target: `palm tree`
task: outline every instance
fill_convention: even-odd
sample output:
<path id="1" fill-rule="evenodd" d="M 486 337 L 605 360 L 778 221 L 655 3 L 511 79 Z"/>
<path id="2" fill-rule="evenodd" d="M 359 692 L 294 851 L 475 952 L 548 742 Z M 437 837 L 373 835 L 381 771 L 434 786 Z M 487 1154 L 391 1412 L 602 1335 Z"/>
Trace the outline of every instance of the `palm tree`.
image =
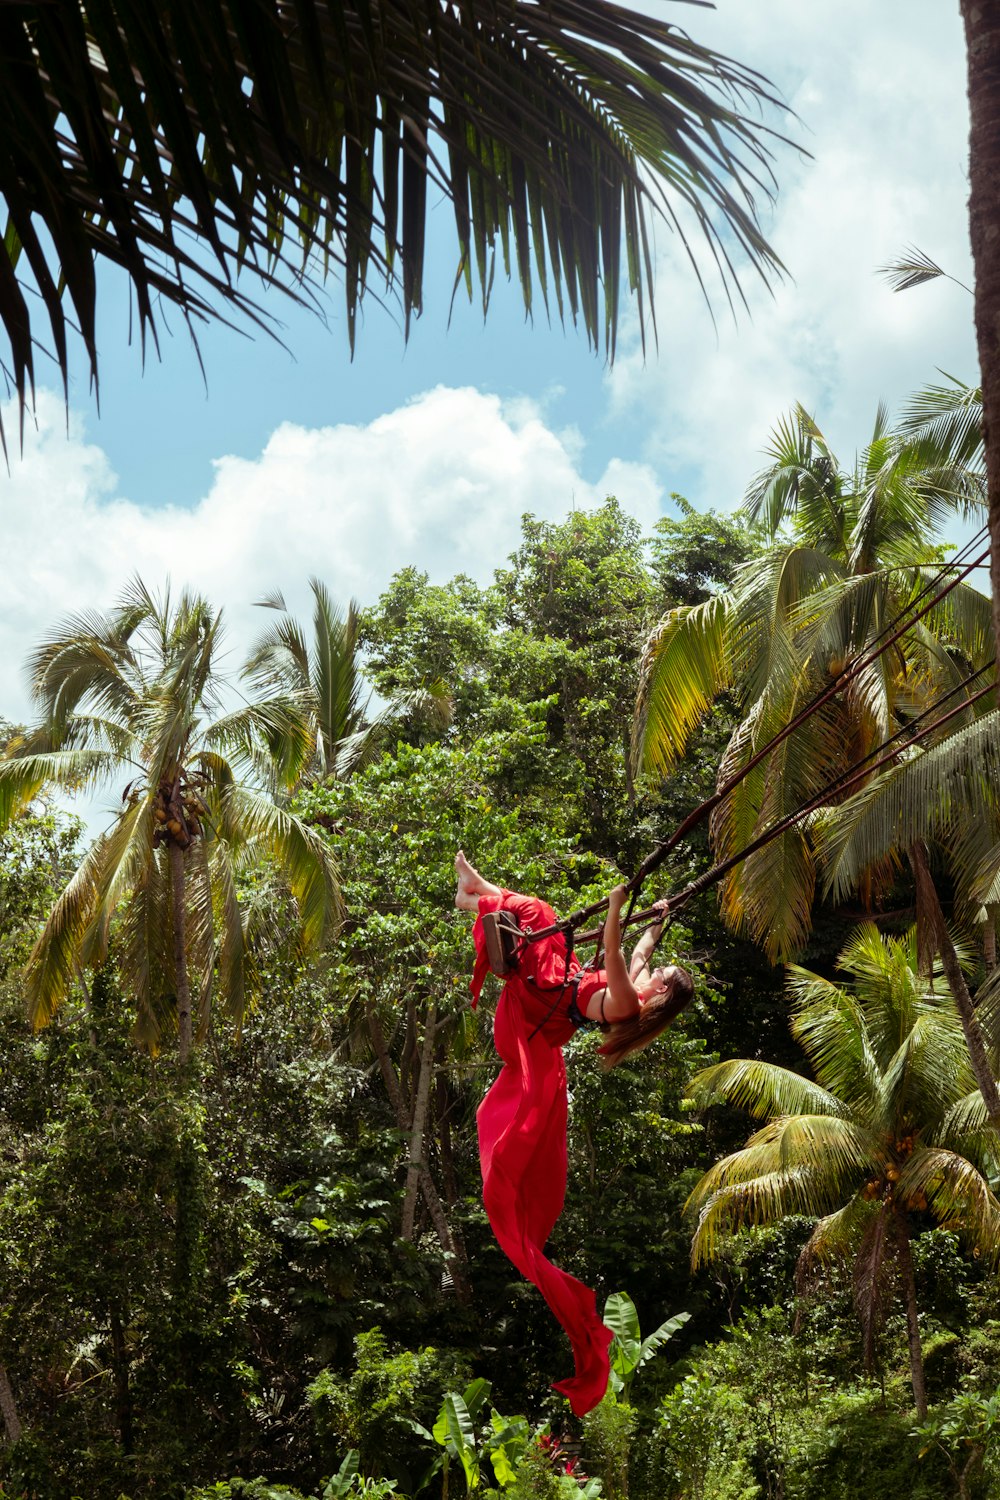
<path id="1" fill-rule="evenodd" d="M 969 204 L 970 237 L 975 273 L 975 320 L 982 387 L 984 444 L 989 505 L 993 615 L 997 654 L 1000 658 L 1000 248 L 1000 185 L 996 168 L 996 121 L 1000 107 L 1000 22 L 995 7 L 959 0 L 966 38 L 970 116 Z"/>
<path id="2" fill-rule="evenodd" d="M 740 720 L 719 771 L 720 785 L 738 773 L 824 689 L 837 689 L 741 781 L 719 806 L 711 826 L 716 853 L 722 860 L 738 852 L 767 827 L 808 802 L 939 696 L 991 661 L 994 653 L 988 600 L 968 585 L 959 585 L 915 627 L 838 689 L 843 671 L 866 656 L 940 563 L 935 531 L 942 517 L 976 503 L 981 491 L 978 472 L 933 447 L 926 432 L 912 442 L 899 441 L 880 408 L 870 441 L 850 474 L 841 468 L 813 419 L 799 406 L 775 428 L 768 451 L 770 461 L 747 490 L 746 513 L 764 523 L 773 549 L 742 569 L 732 589 L 699 605 L 678 607 L 666 616 L 647 646 L 637 718 L 637 743 L 646 769 L 666 774 L 681 754 L 691 731 L 716 697 L 726 690 L 736 699 Z M 723 914 L 732 925 L 745 928 L 776 960 L 793 954 L 809 930 L 817 877 L 810 832 L 796 825 L 735 868 L 722 888 Z"/>
<path id="3" fill-rule="evenodd" d="M 429 709 L 438 720 L 449 711 L 443 693 L 434 687 L 396 697 L 379 712 L 371 712 L 371 691 L 366 684 L 360 667 L 360 612 L 352 599 L 345 615 L 337 609 L 326 586 L 314 577 L 309 581 L 314 600 L 312 640 L 308 641 L 301 625 L 288 614 L 280 591 L 261 602 L 261 606 L 282 611 L 283 618 L 255 642 L 243 674 L 261 698 L 277 693 L 279 704 L 293 703 L 308 732 L 309 746 L 300 770 L 300 779 L 307 782 L 345 778 L 368 764 L 377 752 L 387 726 L 414 707 Z M 288 742 L 279 722 L 277 731 L 269 737 L 267 751 L 273 765 L 279 768 L 282 742 Z M 293 742 L 290 747 L 297 756 L 301 751 Z"/>
<path id="4" fill-rule="evenodd" d="M 695 1266 L 715 1256 L 722 1238 L 749 1224 L 768 1224 L 794 1213 L 819 1218 L 799 1262 L 803 1276 L 836 1259 L 853 1260 L 855 1303 L 861 1319 L 868 1363 L 889 1304 L 896 1271 L 905 1305 L 914 1398 L 921 1420 L 927 1407 L 910 1242 L 917 1213 L 959 1233 L 992 1258 L 1000 1252 L 1000 1205 L 987 1180 L 998 1168 L 996 1142 L 974 1085 L 963 1034 L 949 995 L 938 993 L 918 969 L 915 929 L 905 938 L 884 940 L 871 924 L 860 927 L 839 958 L 853 982 L 843 987 L 800 968 L 790 967 L 788 984 L 794 1003 L 792 1031 L 811 1062 L 817 1082 L 762 1061 L 736 1059 L 707 1068 L 691 1082 L 689 1096 L 703 1107 L 720 1098 L 747 1109 L 765 1123 L 744 1148 L 716 1164 L 697 1185 L 688 1202 L 700 1211 L 691 1251 Z"/>
<path id="5" fill-rule="evenodd" d="M 473 264 L 486 305 L 500 242 L 503 268 L 516 272 L 530 316 L 535 277 L 541 292 L 613 353 L 623 269 L 639 301 L 650 294 L 650 213 L 684 234 L 682 217 L 697 226 L 730 294 L 738 289 L 731 257 L 738 252 L 766 279 L 781 266 L 757 227 L 755 196 L 770 193 L 772 143 L 761 107 L 775 105 L 766 79 L 693 41 L 676 26 L 605 0 L 462 0 L 184 0 L 170 6 L 112 6 L 77 0 L 15 0 L 0 7 L 0 195 L 5 209 L 0 260 L 0 320 L 10 347 L 6 367 L 23 405 L 33 386 L 42 319 L 64 380 L 68 370 L 67 326 L 76 322 L 96 378 L 96 257 L 122 266 L 133 286 L 141 336 L 159 337 L 154 309 L 159 300 L 179 307 L 191 328 L 220 312 L 272 322 L 237 284 L 241 272 L 311 303 L 313 276 L 335 266 L 343 281 L 350 339 L 372 273 L 399 293 L 406 324 L 421 307 L 428 187 L 451 198 L 456 225 L 456 282 L 472 290 Z"/>
<path id="6" fill-rule="evenodd" d="M 996 969 L 996 915 L 1000 907 L 1000 798 L 997 794 L 1000 758 L 1000 709 L 968 706 L 936 740 L 903 750 L 898 759 L 860 791 L 818 817 L 812 829 L 827 892 L 837 899 L 863 879 L 865 872 L 903 847 L 910 850 L 917 880 L 918 922 L 922 906 L 936 951 L 940 952 L 966 1034 L 972 1063 L 991 1119 L 1000 1128 L 1000 1096 L 994 1079 L 998 1058 L 989 1059 L 980 1021 L 984 1007 L 972 1001 L 931 875 L 931 855 L 945 864 L 955 890 L 955 914 L 965 928 L 979 929 L 988 971 Z"/>
<path id="7" fill-rule="evenodd" d="M 97 838 L 51 912 L 27 965 L 28 1008 L 35 1025 L 46 1024 L 71 989 L 107 958 L 116 916 L 114 951 L 122 981 L 135 996 L 139 1038 L 155 1046 L 176 1016 L 181 1063 L 189 1058 L 192 1040 L 192 974 L 196 979 L 199 1016 L 206 1024 L 214 992 L 237 1020 L 258 990 L 258 960 L 273 931 L 276 902 L 241 902 L 240 877 L 272 862 L 286 882 L 298 915 L 300 940 L 306 950 L 322 948 L 339 918 L 339 895 L 331 852 L 317 833 L 239 775 L 258 736 L 276 745 L 289 776 L 296 774 L 309 742 L 293 705 L 275 700 L 220 716 L 217 672 L 222 616 L 200 597 L 156 598 L 137 579 L 112 612 L 68 619 L 31 656 L 33 696 L 42 713 L 42 726 L 13 746 L 0 766 L 0 825 L 49 782 L 80 790 L 127 779 L 121 809 L 108 832 Z"/>

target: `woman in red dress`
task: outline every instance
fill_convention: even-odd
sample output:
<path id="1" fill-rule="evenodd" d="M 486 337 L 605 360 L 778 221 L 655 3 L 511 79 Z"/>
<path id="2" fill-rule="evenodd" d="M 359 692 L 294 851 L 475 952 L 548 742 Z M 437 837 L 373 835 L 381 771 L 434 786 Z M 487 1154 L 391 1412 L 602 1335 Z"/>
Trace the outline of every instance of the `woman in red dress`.
<path id="1" fill-rule="evenodd" d="M 608 1346 L 613 1335 L 597 1316 L 595 1292 L 548 1260 L 543 1250 L 564 1204 L 567 1172 L 567 1092 L 562 1047 L 578 1027 L 592 1023 L 609 1032 L 601 1051 L 609 1067 L 651 1042 L 688 1003 L 694 990 L 690 976 L 677 966 L 649 971 L 649 959 L 662 928 L 662 920 L 645 931 L 627 964 L 621 948 L 621 910 L 628 897 L 624 885 L 611 892 L 604 932 L 605 968 L 584 972 L 560 933 L 522 945 L 516 971 L 506 978 L 494 1021 L 494 1041 L 504 1067 L 479 1108 L 478 1125 L 485 1208 L 499 1244 L 516 1267 L 537 1286 L 571 1340 L 576 1374 L 556 1384 L 579 1417 L 598 1404 L 606 1392 L 609 1374 Z M 482 915 L 501 909 L 515 913 L 522 931 L 538 930 L 559 920 L 545 902 L 488 883 L 459 850 L 455 861 L 458 878 L 455 906 L 479 913 L 473 929 L 477 959 L 471 988 L 475 1005 L 488 969 Z"/>

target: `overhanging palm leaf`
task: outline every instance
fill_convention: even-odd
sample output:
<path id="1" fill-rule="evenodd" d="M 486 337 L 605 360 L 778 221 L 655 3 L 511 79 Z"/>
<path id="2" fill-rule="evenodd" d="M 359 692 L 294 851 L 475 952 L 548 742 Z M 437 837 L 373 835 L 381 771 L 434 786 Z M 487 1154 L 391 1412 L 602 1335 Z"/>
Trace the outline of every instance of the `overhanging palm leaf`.
<path id="1" fill-rule="evenodd" d="M 665 775 L 683 752 L 689 736 L 722 691 L 730 685 L 732 678 L 728 642 L 729 601 L 722 595 L 693 606 L 682 606 L 668 613 L 646 644 L 633 740 L 645 768 Z"/>
<path id="2" fill-rule="evenodd" d="M 350 339 L 372 269 L 399 290 L 406 322 L 421 306 L 428 185 L 444 191 L 454 205 L 458 276 L 470 287 L 474 259 L 484 303 L 488 302 L 498 237 L 506 270 L 516 269 L 530 314 L 533 272 L 543 292 L 613 353 L 624 243 L 630 290 L 649 295 L 649 212 L 684 232 L 680 214 L 690 214 L 729 287 L 732 246 L 766 277 L 779 263 L 756 226 L 755 198 L 770 189 L 770 131 L 742 106 L 774 102 L 761 76 L 695 43 L 676 27 L 603 0 L 470 0 L 460 5 L 414 0 L 186 0 L 168 7 L 18 0 L 0 7 L 0 194 L 6 211 L 0 227 L 0 315 L 9 346 L 9 373 L 22 402 L 33 383 L 42 320 L 64 379 L 68 368 L 67 325 L 75 318 L 96 376 L 96 255 L 122 266 L 132 282 L 142 335 L 157 338 L 156 300 L 178 305 L 190 325 L 216 315 L 219 304 L 260 324 L 270 320 L 236 286 L 241 272 L 310 301 L 306 276 L 333 263 L 343 277 Z"/>

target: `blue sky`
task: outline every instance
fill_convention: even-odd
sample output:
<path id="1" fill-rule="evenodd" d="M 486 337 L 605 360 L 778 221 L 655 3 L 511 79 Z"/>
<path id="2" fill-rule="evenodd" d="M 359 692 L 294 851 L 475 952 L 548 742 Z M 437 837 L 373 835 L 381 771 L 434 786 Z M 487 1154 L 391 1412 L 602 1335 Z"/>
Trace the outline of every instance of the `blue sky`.
<path id="1" fill-rule="evenodd" d="M 10 556 L 0 627 L 0 713 L 26 713 L 21 663 L 30 644 L 71 609 L 110 606 L 130 573 L 200 587 L 226 608 L 235 662 L 258 623 L 251 601 L 277 586 L 304 611 L 307 575 L 318 572 L 338 596 L 372 600 L 397 568 L 414 562 L 442 581 L 462 568 L 484 579 L 515 544 L 522 512 L 557 518 L 612 491 L 649 527 L 679 490 L 700 507 L 734 508 L 760 459 L 769 428 L 796 399 L 807 404 L 846 462 L 866 439 L 879 398 L 894 408 L 940 369 L 975 379 L 971 298 L 949 282 L 894 296 L 876 268 L 915 243 L 961 280 L 969 282 L 964 55 L 958 5 L 929 0 L 842 0 L 836 7 L 781 0 L 720 0 L 715 12 L 649 3 L 774 80 L 799 117 L 787 126 L 813 154 L 778 153 L 779 196 L 765 227 L 791 275 L 770 294 L 746 278 L 752 313 L 733 323 L 718 292 L 714 326 L 675 239 L 657 238 L 659 350 L 641 354 L 634 312 L 626 311 L 613 370 L 570 328 L 525 325 L 518 294 L 498 284 L 488 324 L 460 298 L 447 330 L 454 257 L 446 203 L 433 212 L 425 311 L 405 347 L 397 319 L 372 301 L 350 363 L 336 283 L 328 285 L 328 324 L 271 295 L 289 349 L 216 326 L 202 336 L 208 393 L 183 326 L 174 314 L 158 361 L 129 344 L 128 295 L 112 272 L 102 274 L 100 415 L 77 361 L 68 422 L 58 387 L 40 392 L 36 422 L 0 484 Z"/>

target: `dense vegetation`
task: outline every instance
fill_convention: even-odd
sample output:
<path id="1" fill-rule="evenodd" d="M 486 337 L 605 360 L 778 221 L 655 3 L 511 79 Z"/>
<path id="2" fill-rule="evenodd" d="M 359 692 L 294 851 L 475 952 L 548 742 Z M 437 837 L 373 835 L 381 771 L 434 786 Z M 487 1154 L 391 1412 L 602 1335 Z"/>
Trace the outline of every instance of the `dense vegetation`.
<path id="1" fill-rule="evenodd" d="M 311 627 L 282 616 L 255 650 L 237 700 L 211 668 L 220 621 L 210 605 L 131 592 L 123 613 L 61 624 L 33 661 L 43 726 L 9 733 L 1 800 L 13 810 L 0 860 L 0 1397 L 7 1437 L 0 1474 L 10 1496 L 248 1500 L 501 1491 L 517 1500 L 601 1494 L 611 1500 L 795 1500 L 995 1494 L 999 1406 L 997 1153 L 953 995 L 930 957 L 941 934 L 914 891 L 924 864 L 978 1004 L 974 1020 L 996 1076 L 994 802 L 950 737 L 949 816 L 920 795 L 922 862 L 882 851 L 824 898 L 824 862 L 866 826 L 848 799 L 796 834 L 777 901 L 795 905 L 773 946 L 800 964 L 789 976 L 765 956 L 761 865 L 726 890 L 726 926 L 711 895 L 683 910 L 663 944 L 696 972 L 697 1000 L 680 1025 L 611 1074 L 599 1070 L 592 1033 L 566 1047 L 571 1101 L 569 1194 L 551 1254 L 596 1289 L 618 1334 L 612 1391 L 581 1425 L 549 1387 L 569 1366 L 559 1328 L 495 1246 L 479 1200 L 474 1110 L 495 1073 L 487 1013 L 468 1010 L 469 920 L 452 909 L 456 847 L 505 885 L 538 891 L 563 910 L 599 897 L 715 788 L 764 717 L 772 728 L 807 689 L 789 665 L 808 637 L 812 673 L 835 674 L 870 639 L 877 582 L 891 578 L 893 608 L 919 588 L 935 558 L 914 475 L 861 517 L 885 555 L 851 560 L 836 549 L 859 524 L 851 478 L 817 461 L 822 485 L 804 516 L 772 490 L 757 527 L 679 506 L 647 539 L 616 500 L 555 526 L 524 518 L 521 544 L 486 587 L 404 571 L 367 613 L 339 615 L 318 583 Z M 850 764 L 964 673 L 990 666 L 988 619 L 971 599 L 936 614 L 864 691 L 844 692 L 814 739 L 791 749 L 777 803 L 773 767 L 741 797 L 742 837 L 798 802 L 837 764 Z M 746 649 L 746 619 L 785 650 L 762 713 L 732 648 L 669 753 L 656 743 L 665 643 L 715 612 Z M 45 790 L 110 775 L 128 757 L 121 817 L 95 847 Z M 736 835 L 718 820 L 680 842 L 651 884 L 655 894 L 679 888 Z M 978 829 L 978 869 L 954 874 L 962 795 Z M 840 506 L 840 536 L 815 534 L 821 499 Z M 641 681 L 646 765 L 633 754 L 633 719 Z M 798 549 L 818 571 L 781 593 Z M 958 721 L 959 734 L 984 733 L 985 705 Z M 366 717 L 361 671 L 388 707 Z M 748 1145 L 747 1108 L 765 1123 Z"/>

